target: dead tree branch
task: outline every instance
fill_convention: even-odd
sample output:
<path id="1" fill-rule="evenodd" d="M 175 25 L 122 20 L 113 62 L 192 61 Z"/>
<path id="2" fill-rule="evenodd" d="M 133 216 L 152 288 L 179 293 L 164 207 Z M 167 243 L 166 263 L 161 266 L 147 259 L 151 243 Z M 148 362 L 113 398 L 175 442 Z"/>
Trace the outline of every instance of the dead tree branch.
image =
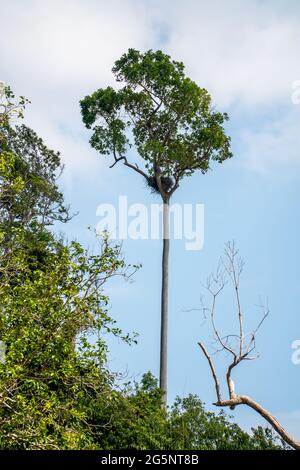
<path id="1" fill-rule="evenodd" d="M 250 335 L 245 335 L 244 324 L 244 315 L 241 307 L 240 286 L 240 277 L 242 273 L 244 264 L 242 260 L 239 256 L 233 241 L 226 245 L 224 252 L 224 256 L 221 260 L 216 274 L 210 276 L 206 287 L 211 297 L 210 316 L 211 323 L 216 342 L 221 346 L 218 352 L 225 351 L 229 352 L 232 357 L 232 359 L 228 366 L 225 376 L 225 380 L 227 387 L 228 399 L 222 399 L 222 395 L 220 383 L 215 366 L 207 349 L 203 342 L 199 342 L 198 344 L 208 363 L 214 381 L 217 399 L 214 405 L 220 407 L 229 407 L 233 410 L 237 405 L 246 405 L 254 410 L 267 421 L 286 443 L 296 450 L 300 450 L 300 443 L 289 434 L 272 414 L 249 396 L 236 394 L 235 386 L 232 376 L 232 371 L 243 361 L 257 358 L 249 355 L 255 350 L 255 345 L 256 335 L 269 314 L 269 307 L 261 305 L 263 312 L 262 317 L 258 324 Z M 238 334 L 232 334 L 224 336 L 220 333 L 216 324 L 216 309 L 217 299 L 223 290 L 226 284 L 226 274 L 231 282 L 234 290 L 238 325 Z M 230 337 L 237 339 L 237 344 L 235 347 L 229 344 Z"/>

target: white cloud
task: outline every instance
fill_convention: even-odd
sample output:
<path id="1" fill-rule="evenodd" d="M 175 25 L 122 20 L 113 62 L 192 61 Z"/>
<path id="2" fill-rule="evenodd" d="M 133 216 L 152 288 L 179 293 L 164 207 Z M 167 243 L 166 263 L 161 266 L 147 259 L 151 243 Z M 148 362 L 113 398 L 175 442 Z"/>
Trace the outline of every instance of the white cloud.
<path id="1" fill-rule="evenodd" d="M 284 10 L 286 2 L 262 1 L 242 2 L 238 0 L 213 0 L 209 2 L 187 2 L 175 1 L 169 13 L 171 26 L 168 48 L 172 54 L 183 60 L 194 78 L 213 93 L 217 103 L 226 106 L 236 103 L 244 105 L 254 105 L 282 100 L 290 101 L 291 83 L 300 77 L 300 64 L 299 60 L 300 44 L 300 4 L 295 2 L 290 2 L 292 8 Z"/>
<path id="2" fill-rule="evenodd" d="M 300 158 L 300 106 L 296 107 L 294 104 L 294 109 L 287 113 L 279 117 L 270 117 L 269 121 L 264 121 L 255 129 L 241 127 L 239 134 L 239 142 L 240 156 L 242 156 L 241 163 L 247 168 L 262 174 L 279 174 L 283 177 L 283 170 L 289 175 L 288 166 L 293 169 L 292 174 L 295 175 L 295 164 L 299 170 Z"/>
<path id="3" fill-rule="evenodd" d="M 170 54 L 185 63 L 188 73 L 202 86 L 206 87 L 212 95 L 215 104 L 230 113 L 234 127 L 238 129 L 234 137 L 235 143 L 239 150 L 240 160 L 236 159 L 237 164 L 241 163 L 247 168 L 264 174 L 280 172 L 284 166 L 300 162 L 300 128 L 299 110 L 292 103 L 293 84 L 300 79 L 300 4 L 296 1 L 285 2 L 278 0 L 253 0 L 249 3 L 238 0 L 218 0 L 191 2 L 175 0 L 170 10 L 164 2 L 165 9 L 161 12 L 162 20 L 168 18 L 169 36 L 166 47 Z M 255 116 L 261 127 L 253 123 Z"/>
<path id="4" fill-rule="evenodd" d="M 28 0 L 27 2 L 15 0 L 11 2 L 2 1 L 1 12 L 2 58 L 6 66 L 18 73 L 22 70 L 22 81 L 30 80 L 36 83 L 41 81 L 51 88 L 58 85 L 62 88 L 67 87 L 64 92 L 77 87 L 81 88 L 85 85 L 93 86 L 111 80 L 110 68 L 114 60 L 127 48 L 138 44 L 140 48 L 148 47 L 151 36 L 151 24 L 144 8 L 140 8 L 140 3 L 135 0 L 112 1 L 80 0 L 56 0 L 46 1 Z"/>
<path id="5" fill-rule="evenodd" d="M 109 1 L 81 0 L 30 0 L 26 2 L 19 0 L 8 1 L 0 0 L 1 22 L 0 39 L 1 43 L 0 60 L 1 66 L 0 79 L 11 85 L 17 94 L 26 95 L 32 102 L 26 113 L 26 122 L 30 125 L 44 138 L 48 145 L 60 151 L 67 169 L 66 179 L 71 186 L 72 174 L 92 174 L 97 165 L 95 152 L 91 151 L 87 143 L 87 134 L 81 121 L 79 106 L 79 100 L 88 93 L 101 86 L 105 86 L 113 80 L 111 68 L 115 60 L 130 47 L 149 48 L 155 30 L 145 8 L 136 0 Z"/>
<path id="6" fill-rule="evenodd" d="M 243 2 L 236 0 L 187 1 L 173 0 L 158 1 L 118 0 L 26 0 L 0 0 L 1 22 L 0 80 L 4 80 L 12 85 L 17 94 L 23 94 L 33 100 L 27 114 L 28 123 L 41 134 L 50 145 L 60 150 L 71 174 L 94 170 L 96 155 L 89 148 L 80 116 L 78 100 L 98 87 L 113 83 L 111 68 L 115 60 L 130 46 L 143 50 L 162 47 L 174 57 L 186 63 L 187 71 L 201 86 L 205 86 L 212 94 L 217 105 L 227 109 L 235 118 L 235 109 L 242 118 L 233 122 L 235 127 L 240 126 L 248 112 L 255 113 L 268 106 L 290 106 L 281 119 L 274 120 L 273 111 L 267 116 L 270 122 L 258 131 L 243 130 L 240 142 L 245 148 L 245 160 L 248 168 L 266 172 L 275 162 L 298 161 L 298 118 L 291 101 L 292 83 L 300 78 L 300 5 L 298 1 L 290 0 L 288 7 L 285 1 L 273 0 Z"/>

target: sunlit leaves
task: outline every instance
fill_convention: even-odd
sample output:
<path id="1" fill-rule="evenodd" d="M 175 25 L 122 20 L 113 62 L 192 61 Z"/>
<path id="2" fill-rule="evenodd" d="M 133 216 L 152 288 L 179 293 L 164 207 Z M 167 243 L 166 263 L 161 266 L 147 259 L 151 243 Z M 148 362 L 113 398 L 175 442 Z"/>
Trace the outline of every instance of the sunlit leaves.
<path id="1" fill-rule="evenodd" d="M 113 275 L 126 276 L 127 271 L 118 246 L 112 246 L 105 235 L 99 254 L 90 254 L 77 241 L 65 246 L 48 232 L 38 233 L 42 229 L 37 226 L 37 232 L 32 234 L 31 243 L 24 229 L 15 229 L 15 235 L 5 249 L 10 249 L 10 257 L 0 262 L 0 337 L 7 347 L 5 364 L 0 364 L 0 448 L 34 449 L 45 448 L 83 448 L 93 446 L 87 422 L 93 400 L 106 394 L 109 386 L 109 375 L 106 369 L 106 348 L 105 334 L 115 335 L 129 343 L 135 339 L 121 332 L 108 312 L 108 298 L 104 291 L 105 284 Z M 40 257 L 42 251 L 43 261 L 34 262 L 34 256 Z M 94 335 L 97 339 L 91 342 Z"/>
<path id="2" fill-rule="evenodd" d="M 226 113 L 216 112 L 211 105 L 211 98 L 207 91 L 185 76 L 183 63 L 174 61 L 161 51 L 149 51 L 143 54 L 131 48 L 114 64 L 113 71 L 117 81 L 124 85 L 116 91 L 111 87 L 101 89 L 86 97 L 80 102 L 83 120 L 86 126 L 92 129 L 91 145 L 102 154 L 113 154 L 115 158 L 125 155 L 129 147 L 133 145 L 145 162 L 145 166 L 152 176 L 159 166 L 161 175 L 170 176 L 179 180 L 197 170 L 205 173 L 210 167 L 210 162 L 214 160 L 220 163 L 232 156 L 230 149 L 230 139 L 226 134 L 224 126 L 228 117 Z"/>

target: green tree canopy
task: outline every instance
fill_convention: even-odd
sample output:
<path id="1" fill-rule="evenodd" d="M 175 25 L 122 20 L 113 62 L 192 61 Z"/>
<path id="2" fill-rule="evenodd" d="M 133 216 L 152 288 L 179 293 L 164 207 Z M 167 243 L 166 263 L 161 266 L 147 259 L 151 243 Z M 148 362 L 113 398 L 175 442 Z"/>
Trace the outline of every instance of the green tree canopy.
<path id="1" fill-rule="evenodd" d="M 136 50 L 130 48 L 115 64 L 112 70 L 122 87 L 116 90 L 110 87 L 100 89 L 81 100 L 82 117 L 86 127 L 92 129 L 91 145 L 102 154 L 113 155 L 116 163 L 120 161 L 142 174 L 153 188 L 158 190 L 164 197 L 174 192 L 183 177 L 199 169 L 203 174 L 209 169 L 212 159 L 220 163 L 232 156 L 230 149 L 230 140 L 224 130 L 224 123 L 228 118 L 227 114 L 215 111 L 212 107 L 210 94 L 185 75 L 183 63 L 175 61 L 161 51 L 149 51 L 143 54 Z M 146 171 L 127 161 L 128 150 L 134 145 L 144 164 Z"/>

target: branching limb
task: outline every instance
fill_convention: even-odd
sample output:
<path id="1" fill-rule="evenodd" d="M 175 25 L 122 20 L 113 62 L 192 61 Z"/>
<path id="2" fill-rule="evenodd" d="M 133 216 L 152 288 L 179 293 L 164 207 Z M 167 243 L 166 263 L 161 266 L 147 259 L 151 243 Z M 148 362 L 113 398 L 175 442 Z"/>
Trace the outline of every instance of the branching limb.
<path id="1" fill-rule="evenodd" d="M 126 157 L 124 156 L 119 156 L 118 158 L 115 150 L 113 151 L 114 159 L 114 163 L 109 167 L 112 168 L 118 163 L 118 162 L 123 161 L 123 164 L 138 173 L 146 179 L 148 179 L 148 176 L 144 171 L 139 168 L 137 164 L 134 165 L 134 164 L 129 163 Z"/>
<path id="2" fill-rule="evenodd" d="M 300 442 L 294 439 L 283 427 L 279 422 L 272 414 L 253 399 L 245 395 L 237 395 L 236 397 L 229 400 L 221 401 L 223 400 L 218 400 L 218 402 L 214 403 L 216 406 L 223 407 L 230 407 L 231 409 L 239 405 L 247 405 L 261 415 L 277 432 L 286 443 L 296 450 L 300 450 Z"/>
<path id="3" fill-rule="evenodd" d="M 211 371 L 215 384 L 216 393 L 218 401 L 219 402 L 221 402 L 222 401 L 221 396 L 221 391 L 219 381 L 216 372 L 214 364 L 203 343 L 199 342 L 198 344 L 199 346 L 202 350 L 209 364 Z"/>
<path id="4" fill-rule="evenodd" d="M 269 314 L 269 307 L 263 307 L 263 316 L 254 330 L 250 335 L 249 343 L 245 346 L 244 320 L 240 301 L 239 282 L 240 277 L 243 267 L 243 262 L 238 256 L 238 250 L 236 250 L 234 243 L 228 243 L 225 249 L 225 260 L 220 261 L 232 283 L 234 290 L 234 295 L 237 307 L 237 313 L 239 329 L 238 334 L 234 334 L 223 336 L 218 330 L 215 320 L 216 301 L 218 296 L 222 291 L 225 285 L 225 280 L 219 268 L 216 275 L 211 275 L 207 284 L 207 289 L 212 298 L 212 304 L 210 310 L 212 327 L 216 340 L 221 346 L 219 352 L 226 350 L 232 354 L 233 358 L 227 369 L 225 376 L 225 380 L 227 385 L 229 399 L 223 400 L 221 396 L 220 382 L 213 362 L 207 350 L 201 341 L 198 343 L 208 363 L 215 385 L 217 401 L 214 405 L 221 407 L 229 407 L 232 409 L 239 405 L 245 405 L 253 409 L 265 419 L 281 437 L 286 443 L 296 450 L 300 450 L 300 442 L 296 440 L 289 434 L 272 414 L 249 396 L 237 394 L 232 376 L 232 372 L 235 367 L 243 361 L 255 359 L 255 357 L 250 357 L 251 352 L 255 350 L 255 344 L 256 334 Z M 237 338 L 237 345 L 236 349 L 228 345 L 228 341 L 230 337 Z"/>

